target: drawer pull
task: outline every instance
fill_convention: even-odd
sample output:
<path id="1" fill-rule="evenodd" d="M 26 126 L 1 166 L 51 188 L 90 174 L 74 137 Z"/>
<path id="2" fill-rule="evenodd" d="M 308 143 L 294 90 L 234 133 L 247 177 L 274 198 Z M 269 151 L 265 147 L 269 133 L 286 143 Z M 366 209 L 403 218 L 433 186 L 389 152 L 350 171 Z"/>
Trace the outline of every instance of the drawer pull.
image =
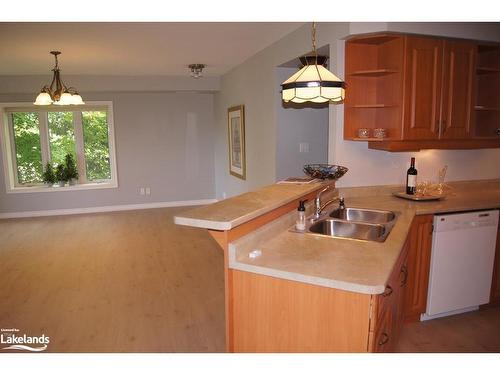
<path id="1" fill-rule="evenodd" d="M 378 343 L 379 346 L 385 345 L 389 340 L 389 335 L 385 332 L 381 334 L 381 338 Z"/>
<path id="2" fill-rule="evenodd" d="M 408 278 L 408 270 L 406 265 L 403 265 L 401 268 L 401 273 L 403 276 L 402 280 L 400 285 L 401 287 L 406 285 Z"/>
<path id="3" fill-rule="evenodd" d="M 393 288 L 389 285 L 387 285 L 385 290 L 383 294 L 382 295 L 383 297 L 387 297 L 391 295 L 393 292 Z"/>
<path id="4" fill-rule="evenodd" d="M 496 135 L 500 136 L 500 128 L 497 128 L 496 131 Z"/>

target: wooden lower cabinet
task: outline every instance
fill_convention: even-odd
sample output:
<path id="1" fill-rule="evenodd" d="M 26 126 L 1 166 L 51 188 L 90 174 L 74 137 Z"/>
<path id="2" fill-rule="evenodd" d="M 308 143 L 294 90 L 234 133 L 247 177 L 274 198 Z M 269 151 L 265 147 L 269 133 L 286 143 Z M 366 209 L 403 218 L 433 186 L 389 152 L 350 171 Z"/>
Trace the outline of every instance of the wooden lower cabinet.
<path id="1" fill-rule="evenodd" d="M 373 296 L 374 300 L 375 319 L 371 320 L 372 324 L 370 328 L 373 332 L 369 346 L 370 352 L 389 352 L 393 351 L 398 340 L 404 318 L 404 301 L 409 278 L 408 259 L 408 246 L 409 242 L 407 241 L 395 266 L 387 284 L 386 290 L 382 295 Z"/>
<path id="2" fill-rule="evenodd" d="M 500 223 L 499 225 L 496 246 L 496 251 L 494 267 L 493 277 L 491 290 L 490 303 L 496 303 L 494 304 L 500 303 Z"/>
<path id="3" fill-rule="evenodd" d="M 230 352 L 384 352 L 393 350 L 402 324 L 404 295 L 409 277 L 407 263 L 407 248 L 406 244 L 389 280 L 386 292 L 382 295 L 373 295 L 357 293 L 292 281 L 235 270 L 231 270 L 231 277 L 229 311 Z"/>
<path id="4" fill-rule="evenodd" d="M 240 271 L 232 270 L 232 280 L 230 306 L 231 316 L 229 321 L 231 336 L 229 351 L 234 352 L 367 352 L 371 295 L 355 293 Z"/>
<path id="5" fill-rule="evenodd" d="M 418 321 L 420 318 L 420 314 L 425 312 L 426 308 L 430 266 L 433 225 L 433 215 L 423 215 L 421 216 L 415 216 L 408 237 L 408 266 L 409 272 L 407 292 L 404 301 L 404 317 L 405 321 Z"/>

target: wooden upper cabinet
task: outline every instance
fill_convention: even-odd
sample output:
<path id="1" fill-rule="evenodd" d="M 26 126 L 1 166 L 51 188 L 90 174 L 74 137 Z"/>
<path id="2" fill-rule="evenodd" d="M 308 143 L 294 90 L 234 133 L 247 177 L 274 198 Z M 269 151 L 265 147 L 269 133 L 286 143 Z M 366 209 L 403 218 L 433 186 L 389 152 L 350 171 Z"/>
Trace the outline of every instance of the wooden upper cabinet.
<path id="1" fill-rule="evenodd" d="M 475 80 L 475 93 L 474 95 L 475 103 L 473 119 L 473 136 L 478 139 L 483 139 L 500 140 L 500 44 L 496 43 L 479 43 L 477 46 L 476 65 Z"/>
<path id="2" fill-rule="evenodd" d="M 500 43 L 472 41 L 456 39 L 385 32 L 355 36 L 346 41 L 346 95 L 344 115 L 344 140 L 368 141 L 368 148 L 390 151 L 413 151 L 423 149 L 459 149 L 500 148 Z M 386 138 L 374 138 L 375 128 L 386 128 Z M 368 138 L 359 137 L 359 128 L 372 130 L 372 136 Z"/>
<path id="3" fill-rule="evenodd" d="M 441 124 L 441 138 L 446 139 L 466 139 L 471 137 L 471 120 L 474 103 L 473 102 L 473 90 L 475 74 L 475 69 L 476 45 L 470 42 L 452 41 L 446 41 L 444 45 L 443 99 L 440 126 Z"/>
<path id="4" fill-rule="evenodd" d="M 406 69 L 405 92 L 405 108 L 403 138 L 409 140 L 426 140 L 439 138 L 440 106 L 442 91 L 443 45 L 443 41 L 438 39 L 414 37 L 408 37 L 406 47 Z"/>

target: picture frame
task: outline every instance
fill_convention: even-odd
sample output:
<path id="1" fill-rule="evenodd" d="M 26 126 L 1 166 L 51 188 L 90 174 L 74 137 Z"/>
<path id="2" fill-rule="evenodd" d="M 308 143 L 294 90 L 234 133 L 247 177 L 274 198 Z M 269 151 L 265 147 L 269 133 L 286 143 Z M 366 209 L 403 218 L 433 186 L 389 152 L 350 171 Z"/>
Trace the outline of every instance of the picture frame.
<path id="1" fill-rule="evenodd" d="M 238 105 L 240 106 L 235 106 L 228 109 L 228 140 L 229 162 L 229 173 L 234 176 L 243 180 L 246 180 L 246 167 L 245 144 L 245 122 L 244 105 Z"/>

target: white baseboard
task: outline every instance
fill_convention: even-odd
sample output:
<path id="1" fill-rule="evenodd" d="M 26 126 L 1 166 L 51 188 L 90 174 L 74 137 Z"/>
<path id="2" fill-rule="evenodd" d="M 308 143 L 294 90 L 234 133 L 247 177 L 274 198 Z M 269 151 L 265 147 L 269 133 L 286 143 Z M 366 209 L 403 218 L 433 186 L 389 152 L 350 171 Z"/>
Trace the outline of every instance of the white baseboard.
<path id="1" fill-rule="evenodd" d="M 200 200 L 174 201 L 166 202 L 158 202 L 138 204 L 118 205 L 105 206 L 81 208 L 62 209 L 31 211 L 10 212 L 4 213 L 0 213 L 0 219 L 35 217 L 48 216 L 67 215 L 91 213 L 110 212 L 117 211 L 136 210 L 156 208 L 174 207 L 185 206 L 204 205 L 217 202 L 217 199 L 202 199 Z"/>

